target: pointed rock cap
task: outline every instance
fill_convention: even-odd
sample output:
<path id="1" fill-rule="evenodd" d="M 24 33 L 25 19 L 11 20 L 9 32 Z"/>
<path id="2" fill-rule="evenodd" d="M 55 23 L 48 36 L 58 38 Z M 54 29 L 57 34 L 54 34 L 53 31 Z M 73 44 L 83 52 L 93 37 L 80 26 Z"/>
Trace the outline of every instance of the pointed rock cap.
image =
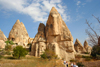
<path id="1" fill-rule="evenodd" d="M 84 42 L 84 47 L 85 49 L 88 48 L 88 44 L 86 40 Z"/>
<path id="2" fill-rule="evenodd" d="M 20 24 L 20 20 L 18 19 L 15 24 Z"/>
<path id="3" fill-rule="evenodd" d="M 58 13 L 57 9 L 54 7 L 53 6 L 50 12 L 50 13 L 53 12 L 57 12 Z"/>
<path id="4" fill-rule="evenodd" d="M 84 44 L 84 45 L 88 45 L 88 43 L 85 39 Z"/>
<path id="5" fill-rule="evenodd" d="M 2 32 L 0 28 L 0 40 L 6 41 L 7 39 L 3 32 Z"/>
<path id="6" fill-rule="evenodd" d="M 38 33 L 40 31 L 44 32 L 45 30 L 45 25 L 42 23 L 40 23 L 38 29 Z"/>
<path id="7" fill-rule="evenodd" d="M 78 39 L 76 39 L 75 44 L 79 44 L 81 47 L 82 45 Z"/>

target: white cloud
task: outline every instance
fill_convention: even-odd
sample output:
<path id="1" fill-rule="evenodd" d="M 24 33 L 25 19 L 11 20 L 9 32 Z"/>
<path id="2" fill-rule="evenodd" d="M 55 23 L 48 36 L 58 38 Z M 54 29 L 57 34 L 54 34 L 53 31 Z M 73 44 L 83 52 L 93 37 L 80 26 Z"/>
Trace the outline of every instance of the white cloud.
<path id="1" fill-rule="evenodd" d="M 0 9 L 4 9 L 6 11 L 16 11 L 16 12 L 25 14 L 31 16 L 31 17 L 35 22 L 39 21 L 42 22 L 46 22 L 47 20 L 48 15 L 52 7 L 54 6 L 58 11 L 61 15 L 64 20 L 65 21 L 69 21 L 70 15 L 69 17 L 66 13 L 66 6 L 64 6 L 62 5 L 62 1 L 60 0 L 8 0 L 10 1 L 6 0 L 0 0 Z"/>
<path id="2" fill-rule="evenodd" d="M 79 5 L 81 2 L 82 1 L 77 1 L 77 4 L 75 5 Z"/>

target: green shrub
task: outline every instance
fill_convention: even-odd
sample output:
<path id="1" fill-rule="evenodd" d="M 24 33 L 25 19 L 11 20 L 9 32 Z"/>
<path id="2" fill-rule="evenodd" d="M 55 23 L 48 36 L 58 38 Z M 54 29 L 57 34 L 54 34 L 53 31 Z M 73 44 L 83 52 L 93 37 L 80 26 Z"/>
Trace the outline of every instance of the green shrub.
<path id="1" fill-rule="evenodd" d="M 10 51 L 6 51 L 5 54 L 7 55 L 11 55 L 11 52 Z"/>
<path id="2" fill-rule="evenodd" d="M 89 52 L 84 52 L 84 54 L 89 54 Z"/>
<path id="3" fill-rule="evenodd" d="M 13 45 L 14 44 L 13 41 L 8 40 L 4 42 L 8 45 Z"/>
<path id="4" fill-rule="evenodd" d="M 3 58 L 2 54 L 1 56 L 0 54 L 0 59 Z"/>
<path id="5" fill-rule="evenodd" d="M 73 59 L 71 59 L 70 62 L 77 62 L 77 60 Z"/>
<path id="6" fill-rule="evenodd" d="M 96 53 L 96 59 L 99 60 L 100 60 L 100 55 L 97 55 Z"/>
<path id="7" fill-rule="evenodd" d="M 44 52 L 41 56 L 41 58 L 46 59 L 47 57 L 46 53 Z"/>
<path id="8" fill-rule="evenodd" d="M 3 55 L 5 55 L 5 50 L 1 50 L 0 53 L 1 57 Z"/>
<path id="9" fill-rule="evenodd" d="M 58 56 L 54 54 L 56 53 L 52 50 L 48 49 L 49 50 L 45 50 L 45 51 L 41 56 L 41 58 L 46 59 L 58 58 L 56 57 Z"/>
<path id="10" fill-rule="evenodd" d="M 85 61 L 91 61 L 93 59 L 89 58 L 85 58 Z"/>
<path id="11" fill-rule="evenodd" d="M 80 55 L 75 55 L 75 58 L 82 58 L 82 56 Z"/>
<path id="12" fill-rule="evenodd" d="M 96 54 L 99 55 L 100 55 L 100 46 L 99 45 L 95 45 L 95 47 L 94 45 L 91 52 L 91 56 L 95 57 L 96 59 Z"/>
<path id="13" fill-rule="evenodd" d="M 6 45 L 5 48 L 6 51 L 10 51 L 11 49 L 11 45 Z"/>
<path id="14" fill-rule="evenodd" d="M 77 65 L 80 67 L 84 67 L 84 63 L 83 65 L 82 62 L 78 62 Z"/>
<path id="15" fill-rule="evenodd" d="M 21 58 L 19 57 L 25 57 L 28 53 L 28 51 L 21 46 L 16 46 L 13 50 L 13 57 L 15 57 L 19 59 Z"/>
<path id="16" fill-rule="evenodd" d="M 86 56 L 82 55 L 82 58 L 92 58 L 92 56 Z"/>

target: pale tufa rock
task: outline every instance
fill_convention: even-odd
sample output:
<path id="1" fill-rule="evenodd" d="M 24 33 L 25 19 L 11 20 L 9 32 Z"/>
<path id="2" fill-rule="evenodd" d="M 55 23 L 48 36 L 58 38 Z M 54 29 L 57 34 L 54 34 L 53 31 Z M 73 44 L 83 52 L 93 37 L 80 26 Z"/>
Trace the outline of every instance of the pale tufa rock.
<path id="1" fill-rule="evenodd" d="M 23 23 L 18 20 L 17 20 L 15 24 L 13 26 L 9 34 L 9 38 L 8 36 L 9 40 L 11 40 L 17 45 L 22 45 L 23 47 L 27 47 L 29 36 L 25 27 Z"/>
<path id="2" fill-rule="evenodd" d="M 86 52 L 85 48 L 84 48 L 78 39 L 76 39 L 74 46 L 75 49 L 77 53 L 82 53 Z"/>
<path id="3" fill-rule="evenodd" d="M 2 32 L 0 28 L 0 40 L 6 41 L 7 39 L 3 32 Z"/>
<path id="4" fill-rule="evenodd" d="M 62 59 L 62 58 L 68 61 L 71 59 L 74 59 L 75 58 L 74 54 L 75 52 L 73 42 L 73 38 L 70 31 L 69 30 L 65 23 L 62 19 L 61 16 L 55 8 L 53 7 L 50 12 L 46 25 L 46 32 L 47 46 L 49 49 L 54 49 L 54 50 L 56 54 L 56 56 L 57 54 L 59 58 Z M 71 56 L 68 55 L 69 53 L 70 55 Z"/>
<path id="5" fill-rule="evenodd" d="M 38 32 L 35 37 L 32 43 L 31 54 L 32 55 L 37 56 L 35 57 L 40 57 L 41 53 L 42 55 L 43 53 L 44 52 L 46 48 L 46 44 L 45 31 L 45 25 L 42 23 L 40 23 L 38 28 Z"/>
<path id="6" fill-rule="evenodd" d="M 84 47 L 87 53 L 88 52 L 90 55 L 92 48 L 92 47 L 88 45 L 88 43 L 85 39 L 84 43 Z"/>

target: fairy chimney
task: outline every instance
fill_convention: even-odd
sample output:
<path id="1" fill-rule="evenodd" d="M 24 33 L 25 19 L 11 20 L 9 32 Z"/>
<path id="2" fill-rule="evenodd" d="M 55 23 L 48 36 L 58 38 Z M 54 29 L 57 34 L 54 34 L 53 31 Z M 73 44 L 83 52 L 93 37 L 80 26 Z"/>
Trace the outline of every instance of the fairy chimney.
<path id="1" fill-rule="evenodd" d="M 11 40 L 17 45 L 23 45 L 21 46 L 26 47 L 28 43 L 29 36 L 25 27 L 23 23 L 18 20 L 17 20 L 13 26 L 9 34 L 9 38 L 8 36 L 9 40 Z"/>
<path id="2" fill-rule="evenodd" d="M 84 48 L 78 39 L 76 39 L 74 46 L 75 49 L 77 53 L 82 53 L 86 52 L 85 48 Z"/>

